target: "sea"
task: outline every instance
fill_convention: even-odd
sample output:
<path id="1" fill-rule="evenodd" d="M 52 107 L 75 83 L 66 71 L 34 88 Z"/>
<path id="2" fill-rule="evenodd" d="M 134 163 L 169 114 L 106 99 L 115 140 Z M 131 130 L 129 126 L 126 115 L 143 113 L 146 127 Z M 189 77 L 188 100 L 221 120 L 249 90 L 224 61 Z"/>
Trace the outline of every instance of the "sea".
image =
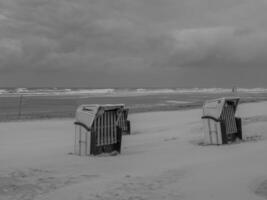
<path id="1" fill-rule="evenodd" d="M 242 93 L 267 93 L 267 88 L 0 88 L 0 96 L 14 96 L 18 95 L 37 96 L 43 96 L 64 95 L 62 96 L 71 95 L 82 95 L 103 96 L 136 96 L 143 95 L 166 94 L 212 94 L 237 92 Z"/>
<path id="2" fill-rule="evenodd" d="M 266 101 L 267 99 L 267 88 L 0 88 L 0 121 L 4 121 L 22 119 L 28 119 L 62 117 L 74 117 L 77 107 L 82 104 L 123 104 L 130 109 L 130 113 L 153 111 L 165 111 L 197 108 L 201 107 L 206 100 L 232 96 L 239 96 L 241 104 L 245 102 Z"/>

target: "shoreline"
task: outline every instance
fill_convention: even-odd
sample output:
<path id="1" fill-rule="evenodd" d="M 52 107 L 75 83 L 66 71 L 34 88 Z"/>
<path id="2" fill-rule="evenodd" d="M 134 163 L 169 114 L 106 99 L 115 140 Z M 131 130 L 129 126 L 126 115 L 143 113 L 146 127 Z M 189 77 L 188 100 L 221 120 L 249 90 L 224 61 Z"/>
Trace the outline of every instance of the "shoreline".
<path id="1" fill-rule="evenodd" d="M 47 112 L 43 111 L 37 112 L 29 112 L 25 114 L 23 112 L 19 117 L 16 113 L 12 115 L 7 115 L 5 116 L 0 114 L 0 123 L 5 122 L 27 121 L 39 120 L 54 119 L 70 119 L 75 117 L 75 113 L 76 109 L 80 104 L 79 104 L 71 111 L 68 109 L 64 111 L 64 110 L 60 112 L 56 111 L 51 111 Z M 202 108 L 203 102 L 205 101 L 197 101 L 199 102 L 183 103 L 179 104 L 159 105 L 147 105 L 136 107 L 127 106 L 127 104 L 125 107 L 129 108 L 129 115 L 139 113 L 161 112 L 190 110 Z M 266 99 L 241 99 L 239 104 L 252 103 L 262 102 L 267 101 L 267 97 Z"/>
<path id="2" fill-rule="evenodd" d="M 35 113 L 31 113 L 27 115 L 23 115 L 18 118 L 17 116 L 13 116 L 9 118 L 1 118 L 0 116 L 0 123 L 11 122 L 23 122 L 41 120 L 59 119 L 58 120 L 63 119 L 61 120 L 68 119 L 74 119 L 75 117 L 75 111 L 71 112 L 66 111 L 61 113 L 54 112 L 48 113 L 50 114 L 42 113 L 37 114 Z M 130 109 L 129 111 L 129 115 L 143 113 L 163 112 L 176 111 L 184 111 L 198 109 L 202 108 L 203 102 L 196 102 L 194 103 L 190 103 L 179 105 L 158 106 L 156 105 L 149 107 L 130 108 L 126 106 L 126 107 Z M 242 100 L 242 98 L 239 104 L 240 105 L 250 103 L 254 103 L 267 102 L 267 98 L 266 100 L 254 100 L 256 99 L 250 100 Z"/>

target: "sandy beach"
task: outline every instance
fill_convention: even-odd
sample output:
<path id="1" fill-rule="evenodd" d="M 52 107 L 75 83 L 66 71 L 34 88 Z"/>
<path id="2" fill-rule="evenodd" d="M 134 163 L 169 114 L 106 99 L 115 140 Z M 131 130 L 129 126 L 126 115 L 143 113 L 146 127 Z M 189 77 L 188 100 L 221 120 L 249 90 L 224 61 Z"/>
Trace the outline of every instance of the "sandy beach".
<path id="1" fill-rule="evenodd" d="M 234 144 L 222 146 L 208 145 L 202 145 L 203 139 L 202 123 L 200 118 L 202 113 L 201 109 L 197 109 L 174 111 L 135 113 L 129 116 L 132 126 L 132 135 L 122 136 L 122 153 L 116 156 L 101 155 L 94 157 L 81 157 L 73 155 L 74 137 L 74 119 L 51 119 L 0 123 L 0 200 L 7 200 L 138 200 L 153 199 L 164 200 L 223 200 L 227 199 L 242 200 L 262 200 L 267 199 L 267 156 L 266 152 L 267 142 L 267 102 L 240 104 L 237 114 L 243 118 L 243 133 L 246 140 Z"/>

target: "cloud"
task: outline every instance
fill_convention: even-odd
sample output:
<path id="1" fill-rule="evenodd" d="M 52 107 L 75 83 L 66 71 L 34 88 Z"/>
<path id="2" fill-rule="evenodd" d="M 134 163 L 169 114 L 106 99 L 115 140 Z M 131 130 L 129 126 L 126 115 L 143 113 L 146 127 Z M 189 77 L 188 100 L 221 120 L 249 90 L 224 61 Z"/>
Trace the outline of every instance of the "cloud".
<path id="1" fill-rule="evenodd" d="M 5 55 L 5 53 L 9 54 L 13 52 L 16 53 L 20 53 L 22 49 L 21 48 L 21 44 L 20 42 L 15 40 L 7 39 L 6 40 L 2 39 L 1 41 L 0 39 L 0 48 Z"/>
<path id="2" fill-rule="evenodd" d="M 10 0 L 10 2 L 2 5 L 9 14 L 8 20 L 0 25 L 0 39 L 9 41 L 14 40 L 18 41 L 21 45 L 20 58 L 15 55 L 19 52 L 10 52 L 21 66 L 25 70 L 34 70 L 39 71 L 72 69 L 90 71 L 101 68 L 104 70 L 117 68 L 118 69 L 135 67 L 140 68 L 147 67 L 153 58 L 157 58 L 157 53 L 164 50 L 164 42 L 161 33 L 152 32 L 149 27 L 145 27 L 142 23 L 137 23 L 134 16 L 128 15 L 121 10 L 127 6 L 119 1 L 112 3 L 105 1 L 98 2 L 92 1 L 88 2 L 83 0 L 74 1 L 58 0 L 60 1 Z M 6 59 L 0 67 L 0 69 L 11 68 L 18 71 L 18 65 L 10 64 Z"/>
<path id="3" fill-rule="evenodd" d="M 64 74 L 78 72 L 78 74 L 96 74 L 107 73 L 106 80 L 109 80 L 108 74 L 118 73 L 122 75 L 134 73 L 141 74 L 147 74 L 154 70 L 158 77 L 162 71 L 167 70 L 166 77 L 169 69 L 179 69 L 211 67 L 215 68 L 232 67 L 263 67 L 266 62 L 267 45 L 266 0 L 256 0 L 252 2 L 248 0 L 227 0 L 223 1 L 215 0 L 179 0 L 96 0 L 1 0 L 0 5 L 0 74 L 27 72 L 34 73 L 44 72 L 48 75 L 57 72 Z"/>
<path id="4" fill-rule="evenodd" d="M 267 30 L 255 30 L 247 28 L 231 27 L 210 27 L 208 28 L 188 29 L 178 30 L 174 31 L 172 35 L 175 40 L 173 51 L 165 60 L 164 65 L 174 67 L 262 67 L 267 61 L 266 57 L 267 49 Z"/>
<path id="5" fill-rule="evenodd" d="M 0 42 L 0 61 L 1 65 L 0 69 L 2 69 L 2 71 L 8 71 L 13 69 L 13 66 L 17 66 L 18 68 L 18 61 L 20 60 L 22 52 L 22 49 L 20 41 L 16 40 L 8 39 L 1 39 Z"/>
<path id="6" fill-rule="evenodd" d="M 2 21 L 8 19 L 4 14 L 0 14 L 0 21 Z"/>

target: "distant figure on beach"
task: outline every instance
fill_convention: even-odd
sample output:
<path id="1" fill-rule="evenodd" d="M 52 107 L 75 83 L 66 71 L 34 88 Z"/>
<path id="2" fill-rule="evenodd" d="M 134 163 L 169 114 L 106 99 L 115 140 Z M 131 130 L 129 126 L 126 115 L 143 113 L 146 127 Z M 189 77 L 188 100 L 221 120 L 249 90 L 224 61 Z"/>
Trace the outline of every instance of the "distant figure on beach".
<path id="1" fill-rule="evenodd" d="M 232 89 L 232 93 L 237 96 L 237 87 L 235 85 Z"/>

